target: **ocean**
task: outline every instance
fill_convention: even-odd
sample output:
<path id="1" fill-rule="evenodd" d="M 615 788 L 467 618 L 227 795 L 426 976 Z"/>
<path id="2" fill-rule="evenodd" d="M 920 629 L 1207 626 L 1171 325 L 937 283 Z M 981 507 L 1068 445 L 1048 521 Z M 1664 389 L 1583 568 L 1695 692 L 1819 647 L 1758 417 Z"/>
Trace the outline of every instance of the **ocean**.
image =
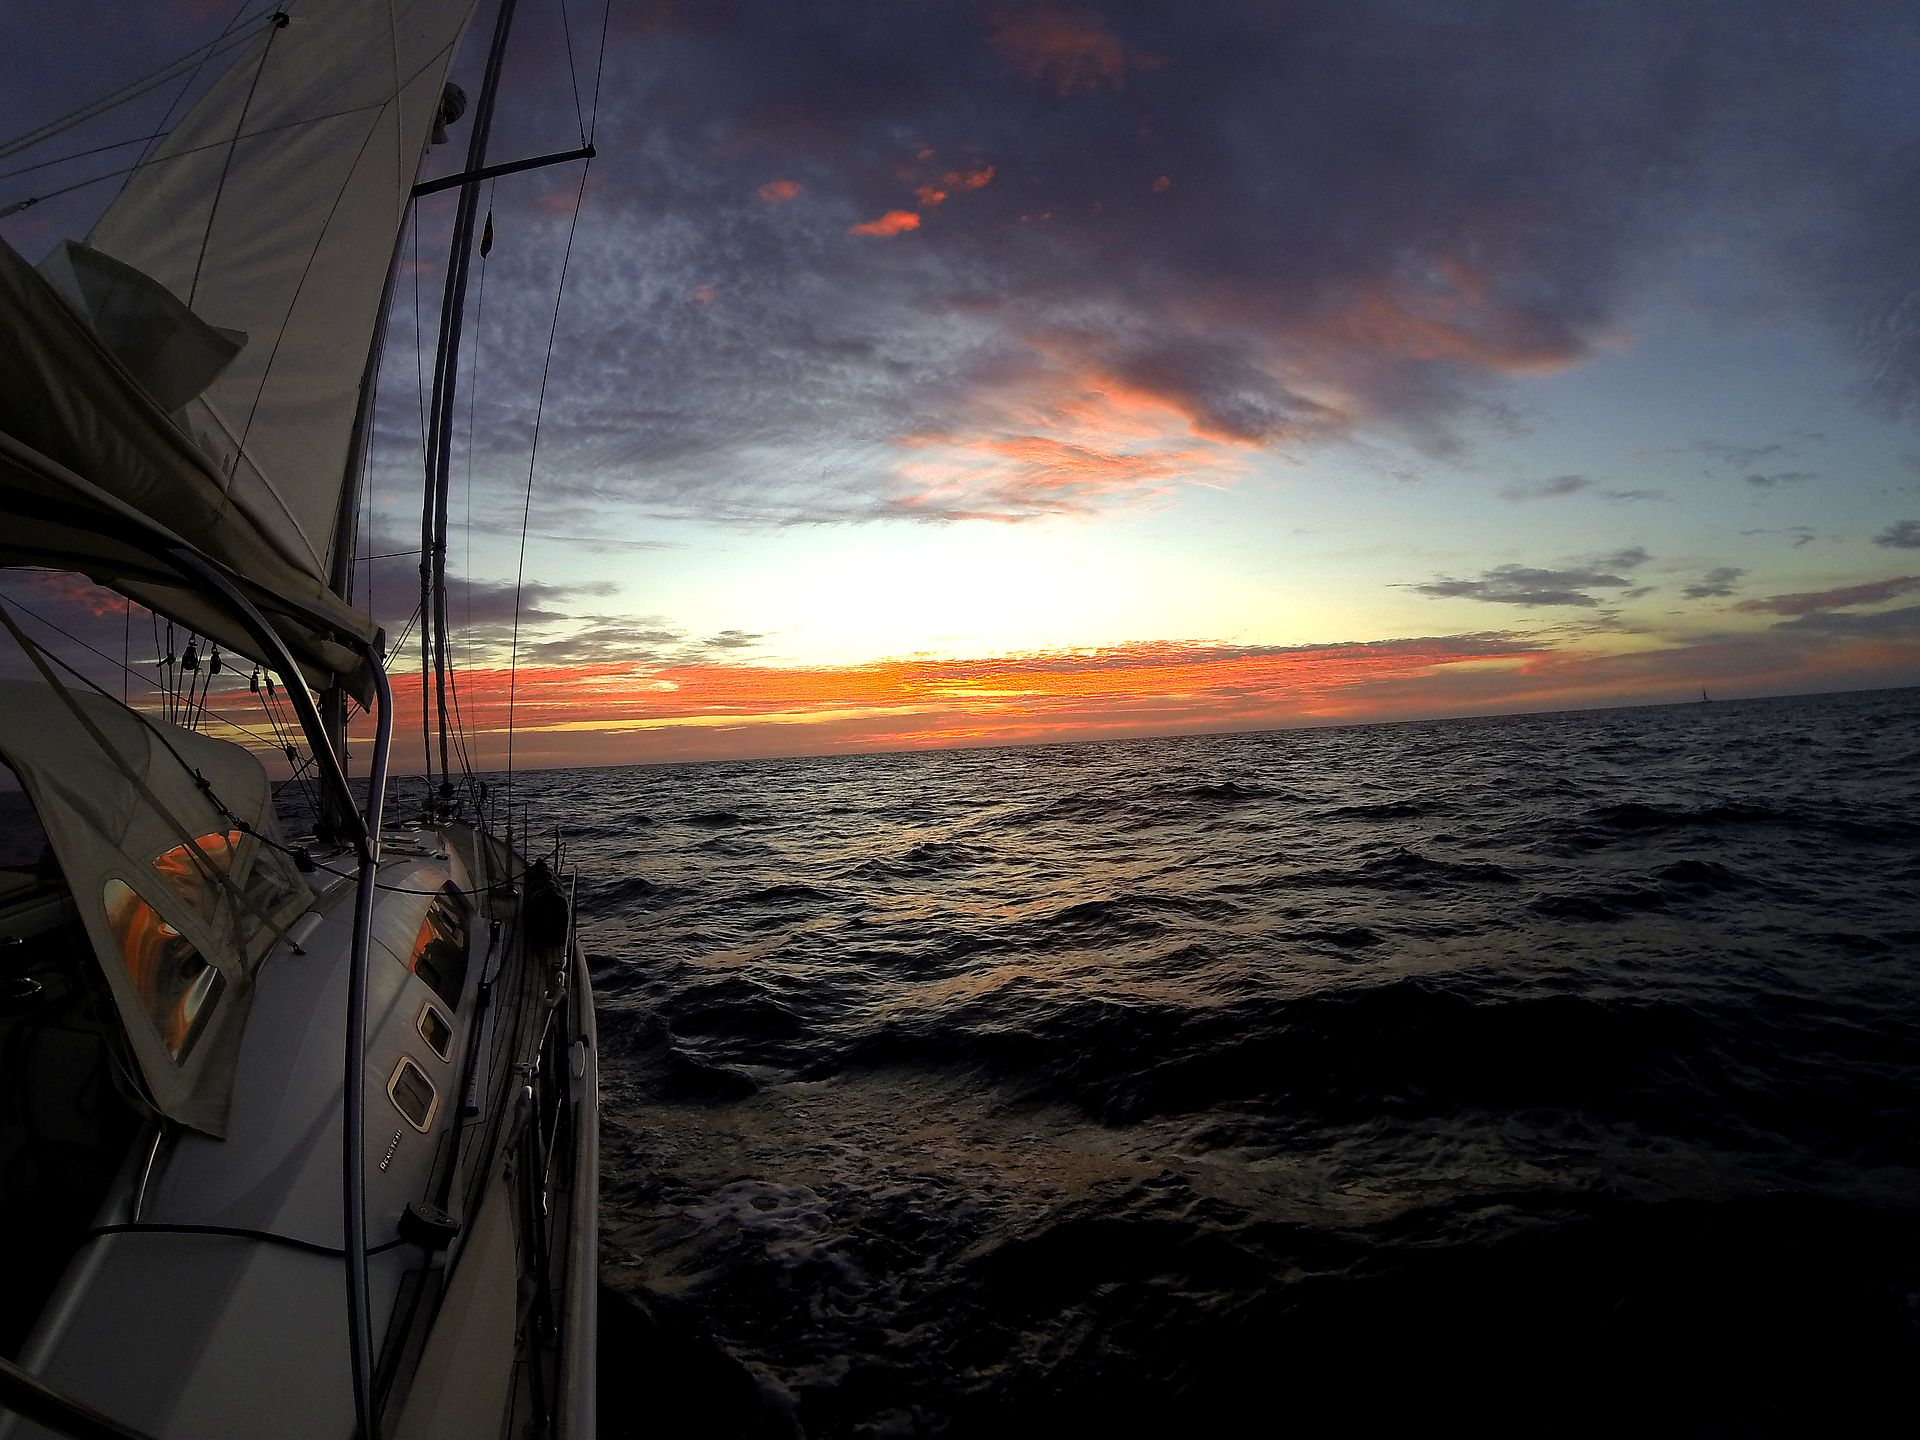
<path id="1" fill-rule="evenodd" d="M 550 772 L 519 779 L 537 823 L 565 825 L 600 1003 L 603 1093 L 602 1434 L 785 1436 L 1330 1433 L 1385 1424 L 1512 1433 L 1912 1434 L 1920 1351 L 1920 690 L 1036 747 Z"/>

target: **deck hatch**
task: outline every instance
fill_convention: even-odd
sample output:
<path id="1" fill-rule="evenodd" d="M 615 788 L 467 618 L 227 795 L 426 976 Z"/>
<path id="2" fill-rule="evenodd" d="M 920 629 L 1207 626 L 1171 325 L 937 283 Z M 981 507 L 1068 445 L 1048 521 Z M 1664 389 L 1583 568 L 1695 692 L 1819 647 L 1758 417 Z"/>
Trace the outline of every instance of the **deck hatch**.
<path id="1" fill-rule="evenodd" d="M 471 907 L 458 887 L 449 882 L 443 885 L 423 918 L 413 945 L 409 966 L 450 1008 L 457 1010 L 465 984 L 469 955 Z"/>
<path id="2" fill-rule="evenodd" d="M 403 1116 L 415 1129 L 423 1133 L 427 1132 L 437 1106 L 437 1091 L 426 1074 L 410 1057 L 403 1057 L 392 1074 L 387 1089 L 390 1098 Z"/>
<path id="3" fill-rule="evenodd" d="M 426 1003 L 422 1008 L 417 1021 L 418 1032 L 432 1051 L 443 1061 L 451 1060 L 453 1031 L 450 1022 L 432 1003 Z"/>

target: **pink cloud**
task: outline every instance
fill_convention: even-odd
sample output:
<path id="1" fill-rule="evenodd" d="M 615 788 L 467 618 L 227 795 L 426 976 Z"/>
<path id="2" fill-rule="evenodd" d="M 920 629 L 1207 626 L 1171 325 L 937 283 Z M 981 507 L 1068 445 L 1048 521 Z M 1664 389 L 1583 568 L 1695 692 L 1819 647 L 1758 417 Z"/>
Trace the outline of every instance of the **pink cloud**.
<path id="1" fill-rule="evenodd" d="M 901 210 L 891 210 L 875 220 L 849 226 L 848 233 L 856 235 L 890 237 L 918 229 L 922 219 L 916 212 Z"/>
<path id="2" fill-rule="evenodd" d="M 1095 92 L 1104 87 L 1123 88 L 1129 61 L 1124 46 L 1101 18 L 1044 7 L 1019 12 L 1003 12 L 996 17 L 990 41 L 1027 80 L 1048 84 L 1060 95 Z"/>

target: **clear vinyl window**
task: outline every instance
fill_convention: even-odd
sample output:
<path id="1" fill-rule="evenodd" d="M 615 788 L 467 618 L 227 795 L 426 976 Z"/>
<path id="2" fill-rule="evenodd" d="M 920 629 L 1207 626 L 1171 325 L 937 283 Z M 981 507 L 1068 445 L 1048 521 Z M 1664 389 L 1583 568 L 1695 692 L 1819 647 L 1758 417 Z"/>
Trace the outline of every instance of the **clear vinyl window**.
<path id="1" fill-rule="evenodd" d="M 132 888 L 117 878 L 109 878 L 103 886 L 102 904 L 122 962 L 147 1015 L 172 1059 L 185 1060 L 207 1023 L 225 983 L 219 972 L 205 962 L 197 948 Z"/>
<path id="2" fill-rule="evenodd" d="M 257 847 L 253 862 L 241 889 L 254 909 L 242 908 L 239 918 L 243 937 L 257 933 L 262 917 L 275 914 L 303 889 L 303 884 L 287 859 L 267 845 Z M 214 924 L 225 901 L 221 888 L 186 844 L 168 849 L 152 861 L 153 868 L 172 892 L 194 907 L 200 917 Z M 247 837 L 240 829 L 197 836 L 193 845 L 214 869 L 231 876 L 240 849 Z"/>
<path id="3" fill-rule="evenodd" d="M 163 852 L 152 861 L 153 868 L 170 890 L 196 909 L 202 919 L 214 920 L 221 900 L 220 889 L 187 845 L 182 844 Z M 224 873 L 231 873 L 236 852 L 244 836 L 238 831 L 212 833 L 196 837 L 194 845 L 215 869 Z"/>

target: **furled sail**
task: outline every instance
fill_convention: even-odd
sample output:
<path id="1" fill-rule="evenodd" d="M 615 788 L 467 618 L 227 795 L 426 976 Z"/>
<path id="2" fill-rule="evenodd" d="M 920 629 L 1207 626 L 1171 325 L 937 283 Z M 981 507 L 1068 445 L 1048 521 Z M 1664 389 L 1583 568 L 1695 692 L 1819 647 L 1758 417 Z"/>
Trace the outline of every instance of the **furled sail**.
<path id="1" fill-rule="evenodd" d="M 81 245 L 64 245 L 32 276 L 9 254 L 0 297 L 20 322 L 45 309 L 36 279 L 80 324 L 66 335 L 57 316 L 37 320 L 37 353 L 0 359 L 0 430 L 227 565 L 257 588 L 364 640 L 372 625 L 328 602 L 336 529 L 350 476 L 354 420 L 391 261 L 421 157 L 440 117 L 447 67 L 476 0 L 310 0 L 277 16 L 237 50 L 239 58 L 163 140 Z M 157 419 L 185 434 L 185 448 L 153 436 Z M 129 393 L 113 397 L 106 418 L 95 397 L 116 387 Z"/>

